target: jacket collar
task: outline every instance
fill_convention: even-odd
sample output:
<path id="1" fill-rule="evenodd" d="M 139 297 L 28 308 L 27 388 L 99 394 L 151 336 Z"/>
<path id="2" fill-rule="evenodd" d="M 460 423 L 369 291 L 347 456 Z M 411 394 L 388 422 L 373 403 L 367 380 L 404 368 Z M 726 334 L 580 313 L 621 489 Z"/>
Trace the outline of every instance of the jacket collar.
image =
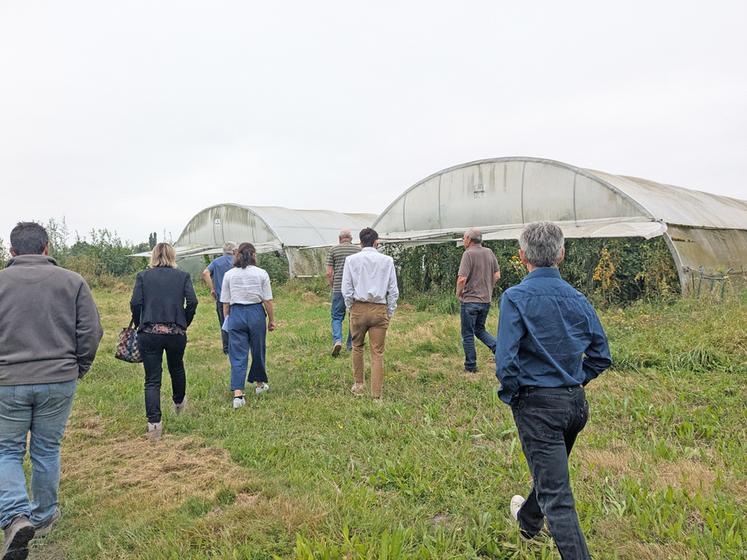
<path id="1" fill-rule="evenodd" d="M 531 279 L 540 278 L 561 278 L 561 276 L 558 267 L 542 267 L 536 269 L 525 277 L 523 281 Z"/>
<path id="2" fill-rule="evenodd" d="M 55 259 L 49 256 L 33 254 L 26 254 L 13 257 L 6 263 L 6 267 L 15 266 L 27 266 L 50 265 L 58 266 Z"/>

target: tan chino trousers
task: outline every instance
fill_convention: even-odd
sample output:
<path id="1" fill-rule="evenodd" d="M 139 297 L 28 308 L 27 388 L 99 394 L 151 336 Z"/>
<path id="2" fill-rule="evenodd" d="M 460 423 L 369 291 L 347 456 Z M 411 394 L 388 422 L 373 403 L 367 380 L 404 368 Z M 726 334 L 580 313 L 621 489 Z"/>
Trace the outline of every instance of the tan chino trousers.
<path id="1" fill-rule="evenodd" d="M 364 384 L 364 349 L 366 332 L 368 334 L 370 347 L 371 369 L 371 391 L 374 398 L 380 398 L 382 393 L 384 375 L 383 364 L 383 358 L 385 347 L 385 340 L 389 319 L 386 305 L 366 302 L 353 302 L 350 313 L 350 326 L 352 334 L 352 360 L 355 383 Z"/>

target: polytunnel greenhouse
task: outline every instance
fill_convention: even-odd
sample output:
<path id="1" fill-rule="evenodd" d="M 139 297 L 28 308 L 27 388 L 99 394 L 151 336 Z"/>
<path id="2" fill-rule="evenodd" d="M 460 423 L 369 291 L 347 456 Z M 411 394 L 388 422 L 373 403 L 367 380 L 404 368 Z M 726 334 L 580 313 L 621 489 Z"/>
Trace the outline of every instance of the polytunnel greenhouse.
<path id="1" fill-rule="evenodd" d="M 274 252 L 282 254 L 287 258 L 290 276 L 297 277 L 324 275 L 326 254 L 329 247 L 337 243 L 339 231 L 346 228 L 351 230 L 355 238 L 360 230 L 371 225 L 376 216 L 372 214 L 344 213 L 326 210 L 301 210 L 272 206 L 246 206 L 235 204 L 221 204 L 201 210 L 189 221 L 175 243 L 180 266 L 191 272 L 196 272 L 204 267 L 203 256 L 220 254 L 224 243 L 229 241 L 238 243 L 246 241 L 253 243 L 260 254 Z"/>
<path id="2" fill-rule="evenodd" d="M 481 228 L 485 240 L 517 239 L 525 223 L 547 219 L 559 224 L 567 238 L 607 238 L 636 237 L 649 239 L 662 235 L 672 256 L 683 294 L 691 291 L 697 280 L 709 275 L 743 279 L 747 268 L 747 201 L 692 190 L 633 177 L 615 175 L 545 159 L 522 157 L 507 157 L 470 162 L 440 171 L 413 185 L 400 196 L 378 217 L 373 226 L 384 240 L 410 246 L 457 240 L 469 226 Z"/>

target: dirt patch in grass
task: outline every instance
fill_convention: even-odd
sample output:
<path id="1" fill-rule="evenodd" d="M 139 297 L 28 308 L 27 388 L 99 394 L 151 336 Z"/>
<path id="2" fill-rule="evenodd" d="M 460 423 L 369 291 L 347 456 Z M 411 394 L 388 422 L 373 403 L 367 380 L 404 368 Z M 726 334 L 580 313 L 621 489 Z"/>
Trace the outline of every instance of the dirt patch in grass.
<path id="1" fill-rule="evenodd" d="M 655 480 L 655 484 L 658 489 L 664 489 L 669 486 L 681 488 L 692 493 L 699 491 L 709 494 L 713 493 L 714 485 L 716 478 L 716 474 L 707 466 L 695 460 L 682 459 L 677 461 L 668 461 L 659 463 L 656 468 L 657 476 Z"/>
<path id="2" fill-rule="evenodd" d="M 313 292 L 309 291 L 304 291 L 301 295 L 301 300 L 306 303 L 311 304 L 317 305 L 323 303 L 323 302 L 328 303 L 326 299 Z"/>
<path id="3" fill-rule="evenodd" d="M 588 449 L 579 450 L 578 454 L 580 457 L 579 464 L 586 465 L 591 469 L 604 470 L 619 475 L 626 475 L 632 473 L 631 461 L 634 457 L 630 451 L 625 449 L 612 449 L 608 450 Z"/>
<path id="4" fill-rule="evenodd" d="M 633 560 L 649 560 L 678 559 L 683 560 L 698 557 L 682 545 L 676 544 L 659 544 L 635 542 L 632 542 L 621 545 L 618 558 Z"/>
<path id="5" fill-rule="evenodd" d="M 163 506 L 178 504 L 186 497 L 212 498 L 219 488 L 228 488 L 237 492 L 255 480 L 251 475 L 231 461 L 228 452 L 222 449 L 206 446 L 199 438 L 164 435 L 160 441 L 152 442 L 144 436 L 119 436 L 112 438 L 102 437 L 103 431 L 100 418 L 79 413 L 80 419 L 71 423 L 63 448 L 62 480 L 84 481 L 102 495 L 102 499 L 116 501 L 123 497 L 123 489 L 128 501 L 140 496 L 152 503 L 156 501 Z"/>
<path id="6" fill-rule="evenodd" d="M 640 542 L 628 519 L 616 517 L 601 519 L 595 524 L 594 533 L 608 543 L 609 549 L 596 551 L 601 557 L 608 558 L 614 557 L 623 560 L 647 560 L 682 559 L 695 557 L 684 546 L 672 543 L 666 544 L 659 544 Z"/>

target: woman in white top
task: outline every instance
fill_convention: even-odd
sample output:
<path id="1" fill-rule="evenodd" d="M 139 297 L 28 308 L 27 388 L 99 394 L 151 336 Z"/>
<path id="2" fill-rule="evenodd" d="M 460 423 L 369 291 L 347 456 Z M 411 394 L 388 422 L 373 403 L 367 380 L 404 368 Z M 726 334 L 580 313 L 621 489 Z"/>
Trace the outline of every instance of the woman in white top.
<path id="1" fill-rule="evenodd" d="M 222 284 L 221 295 L 225 317 L 223 328 L 229 334 L 229 357 L 231 365 L 231 388 L 234 394 L 233 405 L 235 409 L 245 405 L 244 393 L 249 351 L 252 357 L 248 375 L 248 381 L 256 384 L 255 393 L 260 394 L 269 389 L 266 371 L 266 332 L 275 330 L 274 315 L 269 275 L 265 270 L 256 266 L 256 251 L 254 245 L 245 242 L 239 245 L 234 257 L 234 267 L 225 274 Z"/>

